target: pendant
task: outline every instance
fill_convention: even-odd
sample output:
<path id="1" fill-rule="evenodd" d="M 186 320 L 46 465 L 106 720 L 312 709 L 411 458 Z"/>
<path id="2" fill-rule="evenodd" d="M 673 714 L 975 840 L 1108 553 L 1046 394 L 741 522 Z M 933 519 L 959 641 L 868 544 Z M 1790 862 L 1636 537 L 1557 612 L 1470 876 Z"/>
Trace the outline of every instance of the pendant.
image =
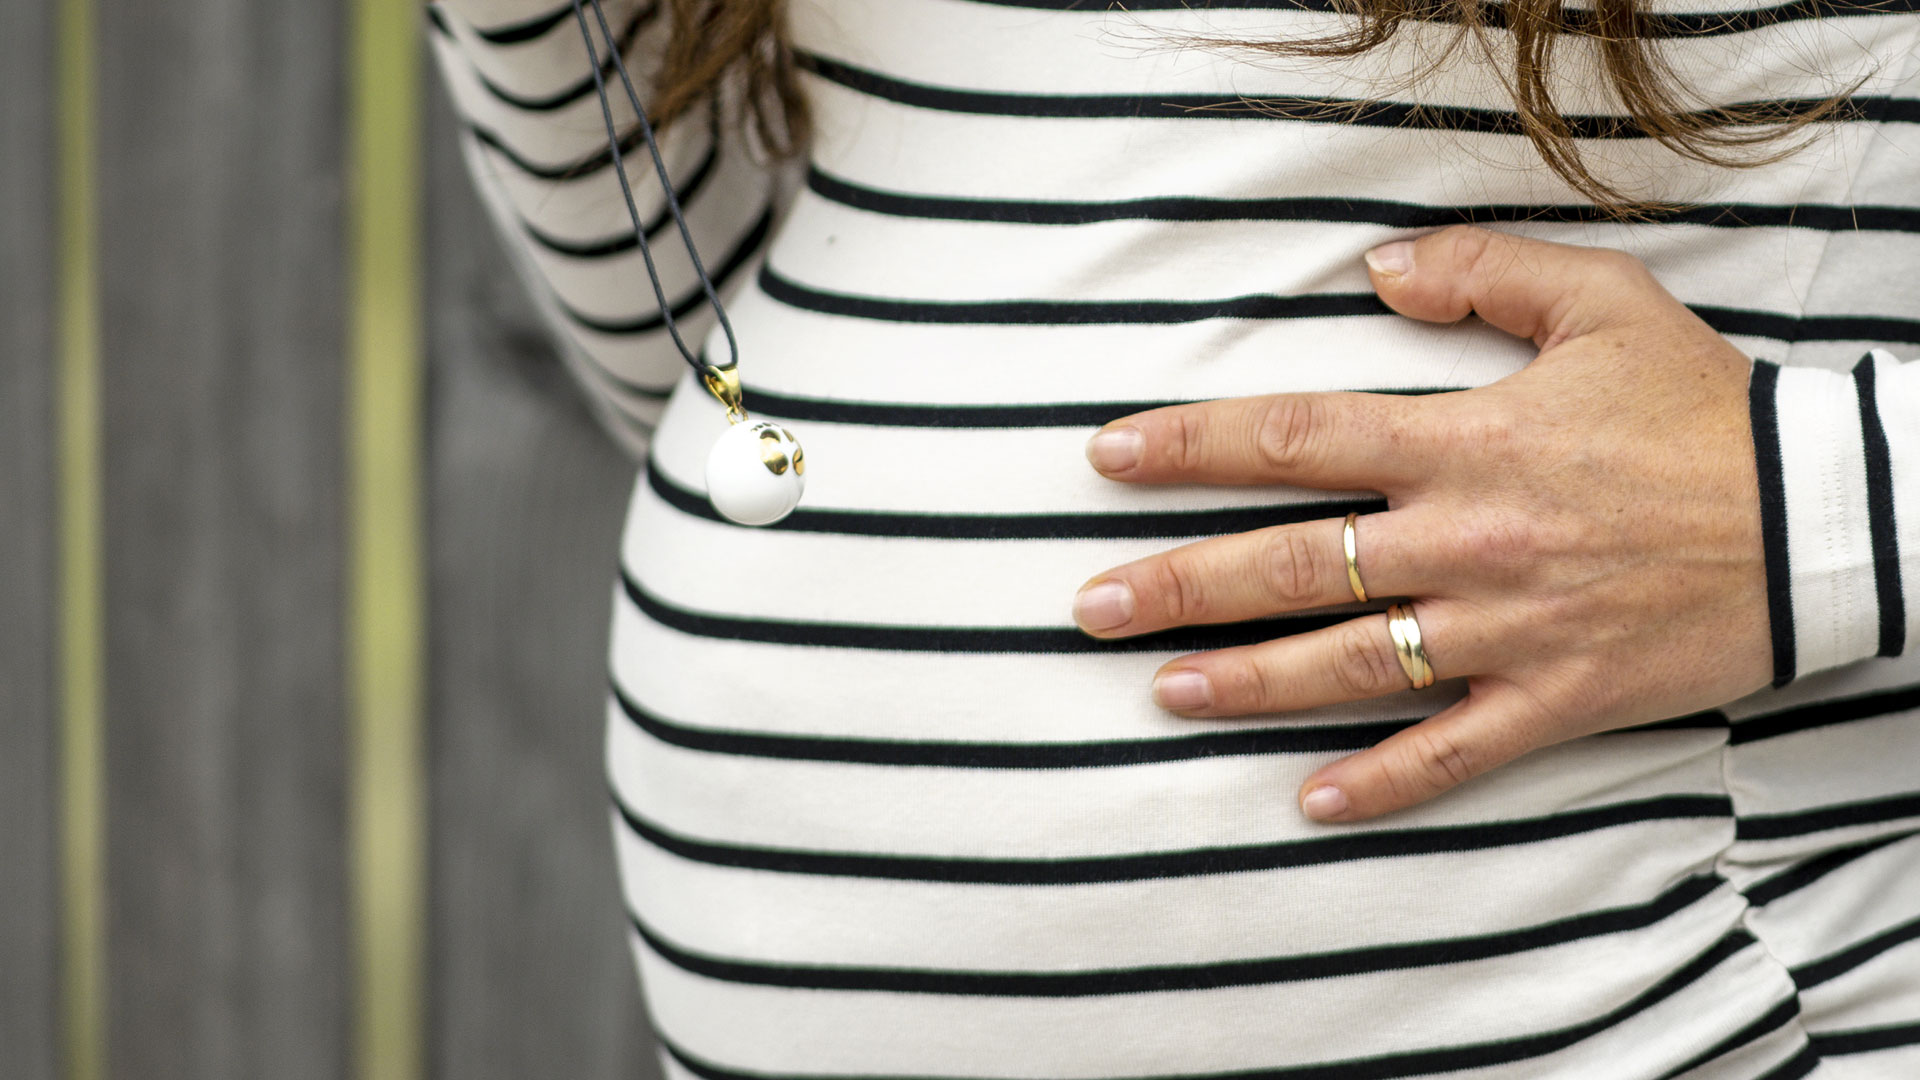
<path id="1" fill-rule="evenodd" d="M 732 522 L 750 526 L 768 525 L 784 518 L 798 505 L 804 488 L 805 458 L 800 444 L 786 428 L 768 421 L 748 422 L 734 367 L 720 368 L 709 367 L 702 377 L 708 389 L 727 409 L 729 428 L 717 439 L 708 456 L 705 472 L 708 496 L 716 511 Z"/>

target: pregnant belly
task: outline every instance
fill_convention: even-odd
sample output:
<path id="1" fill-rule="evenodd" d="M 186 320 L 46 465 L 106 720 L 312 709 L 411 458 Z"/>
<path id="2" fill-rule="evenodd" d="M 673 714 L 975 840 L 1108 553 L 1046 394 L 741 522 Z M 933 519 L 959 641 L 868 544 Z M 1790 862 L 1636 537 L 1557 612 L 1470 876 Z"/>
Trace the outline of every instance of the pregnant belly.
<path id="1" fill-rule="evenodd" d="M 1710 725 L 1599 736 L 1553 747 L 1404 814 L 1362 825 L 1319 826 L 1297 812 L 1294 792 L 1311 770 L 1441 706 L 1458 691 L 1449 684 L 1358 706 L 1214 722 L 1173 718 L 1147 701 L 1147 679 L 1176 649 L 1092 644 L 1067 623 L 1067 597 L 1090 570 L 1152 540 L 1083 538 L 953 539 L 735 527 L 699 515 L 643 477 L 635 492 L 616 603 L 607 749 L 622 886 L 654 1025 L 686 1061 L 783 1075 L 1158 1076 L 1320 1064 L 1400 1052 L 1418 1064 L 1463 1051 L 1490 1068 L 1536 1068 L 1544 1046 L 1588 1062 L 1563 1075 L 1658 1076 L 1790 996 L 1791 980 L 1739 929 L 1745 902 L 1713 869 L 1735 832 L 1722 770 L 1725 730 Z"/>
<path id="2" fill-rule="evenodd" d="M 1057 357 L 1087 377 L 1065 385 L 1038 344 L 967 367 L 947 329 L 820 324 L 809 337 L 785 315 L 741 305 L 742 373 L 755 414 L 789 423 L 807 448 L 809 488 L 798 512 L 774 528 L 726 524 L 704 503 L 701 464 L 724 418 L 690 380 L 675 393 L 633 494 L 616 587 L 607 751 L 622 881 L 655 1025 L 691 1061 L 751 1069 L 898 1075 L 1176 1075 L 1406 1055 L 1401 1075 L 1483 1066 L 1492 1075 L 1660 1076 L 1791 998 L 1792 978 L 1741 926 L 1748 904 L 1719 868 L 1737 839 L 1724 716 L 1576 739 L 1536 753 L 1414 809 L 1366 824 L 1318 825 L 1297 811 L 1297 785 L 1314 770 L 1458 699 L 1458 680 L 1350 706 L 1222 720 L 1179 719 L 1151 705 L 1152 671 L 1183 652 L 1297 632 L 1300 620 L 1183 630 L 1127 642 L 1094 642 L 1070 623 L 1072 592 L 1095 571 L 1198 537 L 1380 505 L 1373 493 L 1118 485 L 1093 474 L 1080 449 L 1094 426 L 1143 402 L 1296 389 L 1473 385 L 1513 362 L 1512 350 L 1470 361 L 1419 338 L 1397 376 L 1365 349 L 1344 366 L 1307 359 L 1353 324 L 1218 350 L 1209 361 L 1151 356 L 1139 342 L 1104 358 Z"/>

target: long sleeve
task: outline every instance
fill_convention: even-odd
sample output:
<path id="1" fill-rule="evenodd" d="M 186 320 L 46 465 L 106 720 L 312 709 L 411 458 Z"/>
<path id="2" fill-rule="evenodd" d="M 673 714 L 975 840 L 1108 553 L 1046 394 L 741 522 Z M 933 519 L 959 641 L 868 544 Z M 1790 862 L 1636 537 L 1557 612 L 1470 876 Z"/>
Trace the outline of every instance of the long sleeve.
<path id="1" fill-rule="evenodd" d="M 1874 348 L 1849 373 L 1755 361 L 1749 395 L 1760 486 L 1776 687 L 1809 673 L 1871 657 L 1902 655 L 1920 638 L 1920 363 L 1900 363 L 1889 350 Z"/>
<path id="2" fill-rule="evenodd" d="M 586 49 L 571 2 L 551 0 L 442 0 L 428 7 L 435 58 L 463 127 L 461 137 L 468 170 L 515 264 L 558 339 L 560 350 L 609 431 L 638 458 L 668 394 L 689 369 L 668 335 L 613 171 Z M 724 300 L 735 294 L 764 245 L 778 210 L 796 185 L 791 169 L 771 166 L 747 125 L 735 124 L 731 84 L 661 132 L 661 148 L 701 259 Z M 664 193 L 611 64 L 605 74 L 627 173 L 672 312 L 688 348 L 698 351 L 716 322 L 665 205 Z M 605 0 L 606 13 L 638 89 L 647 95 L 669 34 L 664 0 Z"/>

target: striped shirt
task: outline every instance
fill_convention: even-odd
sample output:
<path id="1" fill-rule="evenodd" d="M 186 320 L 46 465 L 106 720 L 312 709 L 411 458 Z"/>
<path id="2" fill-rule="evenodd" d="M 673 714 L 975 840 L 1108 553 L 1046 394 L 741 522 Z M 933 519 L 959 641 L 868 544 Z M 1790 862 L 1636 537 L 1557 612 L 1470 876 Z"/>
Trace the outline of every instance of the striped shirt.
<path id="1" fill-rule="evenodd" d="M 1691 1077 L 1920 1077 L 1920 501 L 1920 186 L 1920 6 L 1911 0 L 1710 8 L 1660 0 L 1648 25 L 1700 107 L 1816 101 L 1857 82 L 1849 108 L 1773 164 L 1735 171 L 1691 162 L 1631 128 L 1577 39 L 1555 52 L 1555 97 L 1595 171 L 1638 195 L 1687 205 L 1652 222 L 1608 222 L 1537 160 L 1499 78 L 1440 15 L 1349 61 L 1175 47 L 1182 33 L 1263 40 L 1326 33 L 1344 20 L 1328 0 L 1139 0 L 1114 9 L 1064 0 L 789 0 L 786 19 L 815 126 L 804 160 L 772 163 L 723 101 L 670 128 L 663 146 L 703 257 L 728 299 L 749 411 L 793 427 L 811 465 L 803 507 L 774 528 L 736 528 L 705 503 L 701 466 L 724 420 L 668 341 L 612 176 L 579 26 L 548 0 L 441 0 L 431 33 L 477 187 L 605 424 L 641 459 L 615 583 L 607 747 L 616 853 L 650 1019 L 672 1077 Z M 1710 712 L 1556 744 L 1406 812 L 1355 825 L 1313 824 L 1293 804 L 1305 775 L 1459 699 L 1458 681 L 1350 706 L 1227 720 L 1175 719 L 1147 701 L 1150 674 L 1174 655 L 1325 626 L 1381 604 L 1098 642 L 1072 628 L 1071 593 L 1093 573 L 1198 537 L 1385 508 L 1372 492 L 1111 484 L 1088 468 L 1079 447 L 1098 424 L 1152 404 L 1283 391 L 1427 392 L 1480 386 L 1526 365 L 1534 348 L 1473 320 L 1442 327 L 1393 315 L 1368 287 L 1361 251 L 1458 221 L 1633 253 L 1693 311 L 1748 354 L 1776 685 Z M 630 171 L 673 309 L 713 355 L 725 355 L 636 137 Z M 660 0 L 615 0 L 607 9 L 638 79 L 655 70 L 667 30 Z"/>

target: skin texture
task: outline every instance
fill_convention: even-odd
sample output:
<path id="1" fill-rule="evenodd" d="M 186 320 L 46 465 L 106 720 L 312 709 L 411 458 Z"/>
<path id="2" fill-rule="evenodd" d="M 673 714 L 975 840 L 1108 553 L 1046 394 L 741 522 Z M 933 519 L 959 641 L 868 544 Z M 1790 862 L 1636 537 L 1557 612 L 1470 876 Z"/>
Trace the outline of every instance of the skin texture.
<path id="1" fill-rule="evenodd" d="M 1417 804 L 1534 749 L 1574 737 L 1714 708 L 1768 685 L 1771 660 L 1759 503 L 1747 401 L 1751 360 L 1670 295 L 1637 259 L 1620 251 L 1531 240 L 1471 226 L 1456 226 L 1369 252 L 1369 277 L 1382 300 L 1403 316 L 1448 324 L 1471 314 L 1540 348 L 1526 369 L 1480 388 L 1425 397 L 1333 392 L 1268 395 L 1154 409 L 1111 422 L 1088 442 L 1088 460 L 1107 478 L 1126 483 L 1284 484 L 1385 494 L 1390 509 L 1357 519 L 1358 564 L 1370 599 L 1411 597 L 1436 679 L 1466 679 L 1467 697 L 1415 725 L 1317 771 L 1301 785 L 1302 811 L 1319 820 L 1359 821 Z M 1342 547 L 1342 519 L 1333 518 L 1199 541 L 1098 574 L 1075 597 L 1075 622 L 1096 638 L 1124 637 L 1178 625 L 1236 621 L 1353 602 Z M 1154 700 L 1183 716 L 1270 714 L 1407 691 L 1382 612 L 1302 635 L 1175 658 L 1155 674 Z M 1395 253 L 1411 257 L 1404 272 L 1392 272 Z"/>

